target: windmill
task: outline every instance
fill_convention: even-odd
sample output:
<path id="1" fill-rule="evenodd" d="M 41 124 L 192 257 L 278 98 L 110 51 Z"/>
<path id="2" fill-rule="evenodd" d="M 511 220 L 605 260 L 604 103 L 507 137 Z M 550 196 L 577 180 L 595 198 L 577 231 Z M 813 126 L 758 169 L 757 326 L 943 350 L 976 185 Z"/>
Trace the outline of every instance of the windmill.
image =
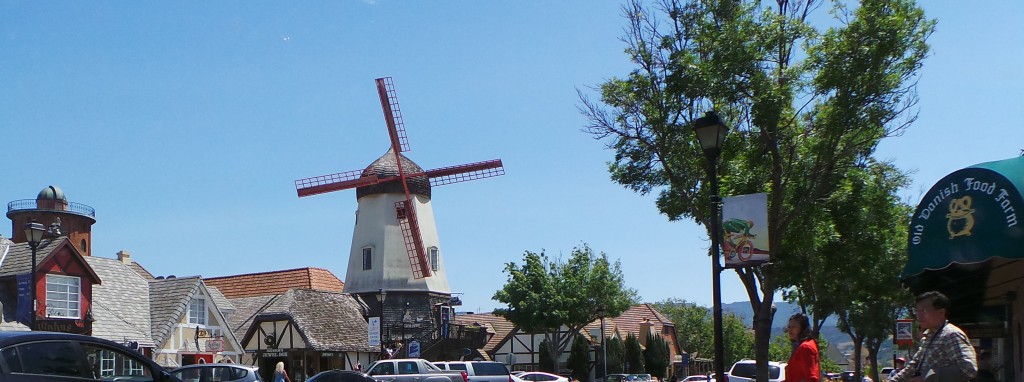
<path id="1" fill-rule="evenodd" d="M 438 276 L 432 265 L 433 258 L 428 258 L 423 231 L 425 226 L 436 237 L 436 230 L 433 226 L 433 214 L 429 203 L 431 187 L 503 175 L 504 171 L 500 159 L 445 167 L 425 171 L 400 153 L 410 151 L 401 113 L 391 77 L 376 79 L 376 84 L 390 140 L 390 148 L 385 154 L 367 168 L 297 180 L 295 184 L 298 196 L 302 197 L 355 188 L 360 205 L 356 231 L 353 236 L 353 245 L 346 282 L 346 293 L 375 292 L 393 276 L 382 272 L 396 273 L 386 267 L 396 264 L 393 260 L 389 262 L 387 258 L 389 253 L 382 253 L 378 260 L 381 274 L 370 276 L 354 273 L 353 268 L 358 268 L 361 245 L 357 241 L 361 229 L 374 231 L 366 236 L 387 236 L 388 228 L 379 228 L 385 233 L 378 233 L 377 227 L 361 228 L 364 212 L 377 214 L 366 219 L 381 225 L 387 225 L 396 220 L 401 232 L 400 240 L 404 245 L 403 253 L 413 280 Z M 390 239 L 378 239 L 370 248 L 384 247 Z M 448 289 L 446 279 L 443 283 L 443 289 Z M 384 207 L 383 199 L 392 204 Z M 367 264 L 362 264 L 363 271 L 367 270 Z M 447 290 L 434 290 L 447 294 Z M 386 214 L 384 208 L 392 209 Z"/>

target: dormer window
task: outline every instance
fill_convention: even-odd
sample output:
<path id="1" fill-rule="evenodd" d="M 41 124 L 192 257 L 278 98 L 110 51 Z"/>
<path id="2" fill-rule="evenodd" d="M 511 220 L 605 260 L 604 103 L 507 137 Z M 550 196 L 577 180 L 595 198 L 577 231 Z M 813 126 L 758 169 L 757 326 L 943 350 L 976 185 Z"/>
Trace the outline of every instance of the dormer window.
<path id="1" fill-rule="evenodd" d="M 81 279 L 78 277 L 46 274 L 46 316 L 50 318 L 56 318 L 77 319 L 81 318 Z"/>
<path id="2" fill-rule="evenodd" d="M 194 297 L 190 303 L 188 315 L 189 319 L 188 323 L 191 324 L 206 325 L 207 321 L 207 312 L 205 304 L 205 299 L 198 297 Z"/>

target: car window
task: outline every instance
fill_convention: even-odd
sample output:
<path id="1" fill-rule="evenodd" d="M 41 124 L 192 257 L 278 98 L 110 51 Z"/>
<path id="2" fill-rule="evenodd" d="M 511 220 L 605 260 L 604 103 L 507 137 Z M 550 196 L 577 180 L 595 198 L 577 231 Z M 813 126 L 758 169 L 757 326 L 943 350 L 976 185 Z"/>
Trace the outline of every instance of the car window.
<path id="1" fill-rule="evenodd" d="M 452 370 L 467 371 L 467 366 L 464 364 L 459 364 L 449 363 L 451 364 L 447 364 L 449 369 Z"/>
<path id="2" fill-rule="evenodd" d="M 414 374 L 418 374 L 417 363 L 412 361 L 399 361 L 398 364 L 399 374 L 408 375 Z"/>
<path id="3" fill-rule="evenodd" d="M 530 375 L 532 376 L 534 381 L 552 381 L 557 379 L 556 377 L 544 374 L 533 374 L 535 375 Z"/>
<path id="4" fill-rule="evenodd" d="M 509 375 L 508 369 L 504 364 L 495 362 L 478 362 L 473 364 L 475 375 L 480 376 L 488 376 L 505 375 Z"/>
<path id="5" fill-rule="evenodd" d="M 371 375 L 394 375 L 395 373 L 393 363 L 389 362 L 383 362 L 379 363 L 372 368 L 369 373 Z"/>
<path id="6" fill-rule="evenodd" d="M 745 378 L 755 378 L 755 363 L 736 363 L 730 372 L 730 375 Z"/>
<path id="7" fill-rule="evenodd" d="M 441 366 L 429 363 L 425 363 L 425 368 L 430 371 L 439 372 L 437 371 L 442 371 L 443 367 Z"/>
<path id="8" fill-rule="evenodd" d="M 100 379 L 112 379 L 132 376 L 131 381 L 153 381 L 153 372 L 142 359 L 142 355 L 133 352 L 87 343 L 82 343 L 82 347 L 85 353 L 93 378 Z"/>
<path id="9" fill-rule="evenodd" d="M 3 358 L 12 373 L 93 378 L 84 368 L 77 346 L 72 341 L 45 341 L 22 344 L 9 347 L 2 350 Z"/>

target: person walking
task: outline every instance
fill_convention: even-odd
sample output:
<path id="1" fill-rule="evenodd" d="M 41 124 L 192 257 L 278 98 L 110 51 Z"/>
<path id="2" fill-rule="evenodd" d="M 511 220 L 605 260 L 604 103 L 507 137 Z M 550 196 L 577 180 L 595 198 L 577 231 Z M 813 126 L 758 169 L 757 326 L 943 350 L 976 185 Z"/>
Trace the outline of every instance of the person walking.
<path id="1" fill-rule="evenodd" d="M 793 350 L 785 369 L 785 382 L 819 382 L 820 377 L 819 360 L 819 353 L 816 341 L 812 338 L 808 316 L 802 313 L 796 313 L 790 317 L 785 331 L 793 344 Z"/>
<path id="2" fill-rule="evenodd" d="M 949 305 L 949 298 L 936 290 L 918 295 L 915 300 L 915 316 L 920 326 L 925 329 L 923 344 L 903 369 L 889 381 L 896 382 L 959 382 L 971 380 L 977 376 L 977 356 L 966 334 L 959 328 L 947 321 Z"/>
<path id="3" fill-rule="evenodd" d="M 290 378 L 289 378 L 285 369 L 284 362 L 277 362 L 273 376 L 273 382 L 291 382 Z"/>

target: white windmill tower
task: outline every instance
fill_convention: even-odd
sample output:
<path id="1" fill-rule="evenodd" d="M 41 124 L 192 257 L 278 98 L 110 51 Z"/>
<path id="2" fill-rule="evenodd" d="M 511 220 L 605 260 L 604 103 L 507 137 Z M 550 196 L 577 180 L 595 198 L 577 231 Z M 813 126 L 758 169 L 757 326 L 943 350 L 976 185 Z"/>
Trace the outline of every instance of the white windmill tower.
<path id="1" fill-rule="evenodd" d="M 397 322 L 393 318 L 408 320 L 410 316 L 430 319 L 433 305 L 448 302 L 451 296 L 430 200 L 432 187 L 442 185 L 502 175 L 504 171 L 500 159 L 439 168 L 426 171 L 400 153 L 410 150 L 391 77 L 375 79 L 391 143 L 387 152 L 364 169 L 309 178 L 295 181 L 298 197 L 356 188 L 358 208 L 344 288 L 345 292 L 360 296 L 367 302 L 380 301 L 378 308 L 383 310 L 385 322 Z"/>

